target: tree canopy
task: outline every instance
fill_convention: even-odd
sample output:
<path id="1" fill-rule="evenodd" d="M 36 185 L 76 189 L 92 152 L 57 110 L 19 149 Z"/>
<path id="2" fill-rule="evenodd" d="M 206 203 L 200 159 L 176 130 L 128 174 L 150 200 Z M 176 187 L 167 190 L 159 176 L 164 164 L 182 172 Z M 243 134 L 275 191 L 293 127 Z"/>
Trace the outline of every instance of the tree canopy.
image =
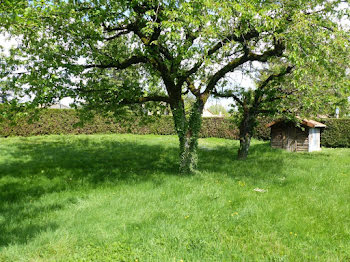
<path id="1" fill-rule="evenodd" d="M 338 0 L 328 1 L 284 0 L 280 1 L 266 0 L 223 1 L 205 0 L 188 1 L 184 0 L 114 0 L 68 0 L 40 1 L 35 0 L 11 6 L 2 13 L 11 18 L 11 24 L 6 24 L 5 29 L 13 37 L 18 37 L 19 45 L 2 62 L 3 89 L 12 93 L 11 105 L 17 108 L 31 108 L 52 102 L 55 98 L 72 97 L 78 103 L 83 102 L 83 108 L 119 114 L 129 105 L 165 102 L 170 105 L 180 143 L 181 168 L 186 172 L 194 169 L 196 165 L 196 152 L 201 113 L 208 98 L 221 88 L 225 95 L 230 94 L 240 105 L 244 104 L 242 99 L 243 89 L 227 84 L 229 73 L 240 71 L 262 75 L 262 81 L 284 72 L 289 73 L 293 68 L 293 77 L 289 81 L 300 90 L 319 90 L 319 86 L 301 81 L 306 74 L 326 74 L 340 81 L 346 75 L 344 63 L 348 58 L 349 32 L 340 26 L 338 21 L 349 14 L 348 8 L 341 8 L 344 1 Z M 189 116 L 185 114 L 184 98 L 189 93 L 196 98 Z M 277 90 L 272 88 L 268 93 L 261 93 L 261 99 L 266 99 Z"/>

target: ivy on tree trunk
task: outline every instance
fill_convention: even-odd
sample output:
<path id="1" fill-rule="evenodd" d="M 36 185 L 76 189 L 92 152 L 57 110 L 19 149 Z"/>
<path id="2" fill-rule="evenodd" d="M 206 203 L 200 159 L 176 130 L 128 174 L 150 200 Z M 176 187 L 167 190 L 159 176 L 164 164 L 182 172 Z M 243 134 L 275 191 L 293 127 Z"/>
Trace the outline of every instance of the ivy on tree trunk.
<path id="1" fill-rule="evenodd" d="M 183 101 L 180 102 L 177 107 L 174 107 L 172 111 L 175 125 L 177 133 L 179 139 L 180 159 L 180 163 L 179 168 L 181 173 L 191 173 L 195 171 L 197 167 L 198 163 L 198 157 L 197 153 L 198 147 L 198 138 L 201 126 L 202 121 L 201 116 L 203 110 L 204 104 L 202 100 L 198 99 L 197 100 L 192 107 L 190 114 L 187 119 L 184 108 Z"/>
<path id="2" fill-rule="evenodd" d="M 254 129 L 256 125 L 256 118 L 255 114 L 248 111 L 243 113 L 243 117 L 240 124 L 239 129 L 239 134 L 240 146 L 238 152 L 238 159 L 243 160 L 247 158 L 250 145 L 251 139 L 253 135 Z"/>

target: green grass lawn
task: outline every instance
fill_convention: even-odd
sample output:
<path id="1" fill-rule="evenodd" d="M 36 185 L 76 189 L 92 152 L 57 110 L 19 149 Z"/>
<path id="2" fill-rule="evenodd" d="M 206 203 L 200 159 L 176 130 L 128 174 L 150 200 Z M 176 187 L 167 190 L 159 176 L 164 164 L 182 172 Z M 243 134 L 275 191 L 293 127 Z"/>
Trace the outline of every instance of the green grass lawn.
<path id="1" fill-rule="evenodd" d="M 199 172 L 193 175 L 182 176 L 177 174 L 177 138 L 172 136 L 99 135 L 81 136 L 50 136 L 0 139 L 0 261 L 219 261 L 350 261 L 350 149 L 328 149 L 315 153 L 292 153 L 270 149 L 269 143 L 253 141 L 249 158 L 245 161 L 234 160 L 239 142 L 214 138 L 200 140 L 200 161 Z"/>

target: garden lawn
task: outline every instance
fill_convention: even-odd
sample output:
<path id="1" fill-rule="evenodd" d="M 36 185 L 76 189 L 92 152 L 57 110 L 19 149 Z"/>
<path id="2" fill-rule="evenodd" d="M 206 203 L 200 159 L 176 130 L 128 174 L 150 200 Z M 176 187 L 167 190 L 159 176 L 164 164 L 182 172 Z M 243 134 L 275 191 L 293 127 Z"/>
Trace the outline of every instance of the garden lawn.
<path id="1" fill-rule="evenodd" d="M 23 138 L 0 138 L 0 261 L 211 261 L 350 261 L 350 149 L 325 149 L 321 152 L 311 153 L 292 153 L 271 149 L 267 142 L 253 141 L 250 155 L 246 161 L 235 160 L 238 142 L 224 139 L 200 139 L 199 171 L 192 175 L 181 175 L 177 174 L 178 144 L 175 136 L 100 135 L 80 136 L 47 136 Z"/>

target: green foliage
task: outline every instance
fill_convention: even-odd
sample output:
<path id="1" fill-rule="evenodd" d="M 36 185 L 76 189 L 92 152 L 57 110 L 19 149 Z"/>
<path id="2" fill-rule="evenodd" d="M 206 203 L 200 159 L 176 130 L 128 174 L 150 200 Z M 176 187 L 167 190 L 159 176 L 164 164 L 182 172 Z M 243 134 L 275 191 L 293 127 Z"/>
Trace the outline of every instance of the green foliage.
<path id="1" fill-rule="evenodd" d="M 347 261 L 350 257 L 348 232 L 350 212 L 348 204 L 350 149 L 329 149 L 311 154 L 293 153 L 271 149 L 268 143 L 252 140 L 251 154 L 245 162 L 235 160 L 231 155 L 238 149 L 238 141 L 218 139 L 199 139 L 199 171 L 190 177 L 177 175 L 178 166 L 173 161 L 178 157 L 177 140 L 174 136 L 96 135 L 80 136 L 45 136 L 25 138 L 19 137 L 0 139 L 0 262 L 35 261 L 40 262 L 55 261 L 190 261 Z"/>
<path id="2" fill-rule="evenodd" d="M 345 147 L 350 148 L 350 119 L 329 119 L 325 120 L 321 120 L 327 127 L 323 132 L 321 136 L 321 144 L 326 147 Z"/>
<path id="3" fill-rule="evenodd" d="M 225 107 L 220 104 L 215 104 L 217 105 L 213 105 L 208 108 L 208 110 L 212 113 L 216 115 L 220 115 L 220 112 L 222 116 L 229 116 L 229 114 Z"/>
<path id="4" fill-rule="evenodd" d="M 260 140 L 264 140 L 265 141 L 270 140 L 270 128 L 267 128 L 266 125 L 274 120 L 273 118 L 269 117 L 258 117 L 257 120 L 257 125 L 253 133 L 253 137 Z"/>
<path id="5" fill-rule="evenodd" d="M 189 115 L 193 106 L 194 105 L 196 101 L 195 97 L 187 95 L 188 96 L 185 96 L 183 100 L 184 100 L 184 106 L 186 114 Z"/>

